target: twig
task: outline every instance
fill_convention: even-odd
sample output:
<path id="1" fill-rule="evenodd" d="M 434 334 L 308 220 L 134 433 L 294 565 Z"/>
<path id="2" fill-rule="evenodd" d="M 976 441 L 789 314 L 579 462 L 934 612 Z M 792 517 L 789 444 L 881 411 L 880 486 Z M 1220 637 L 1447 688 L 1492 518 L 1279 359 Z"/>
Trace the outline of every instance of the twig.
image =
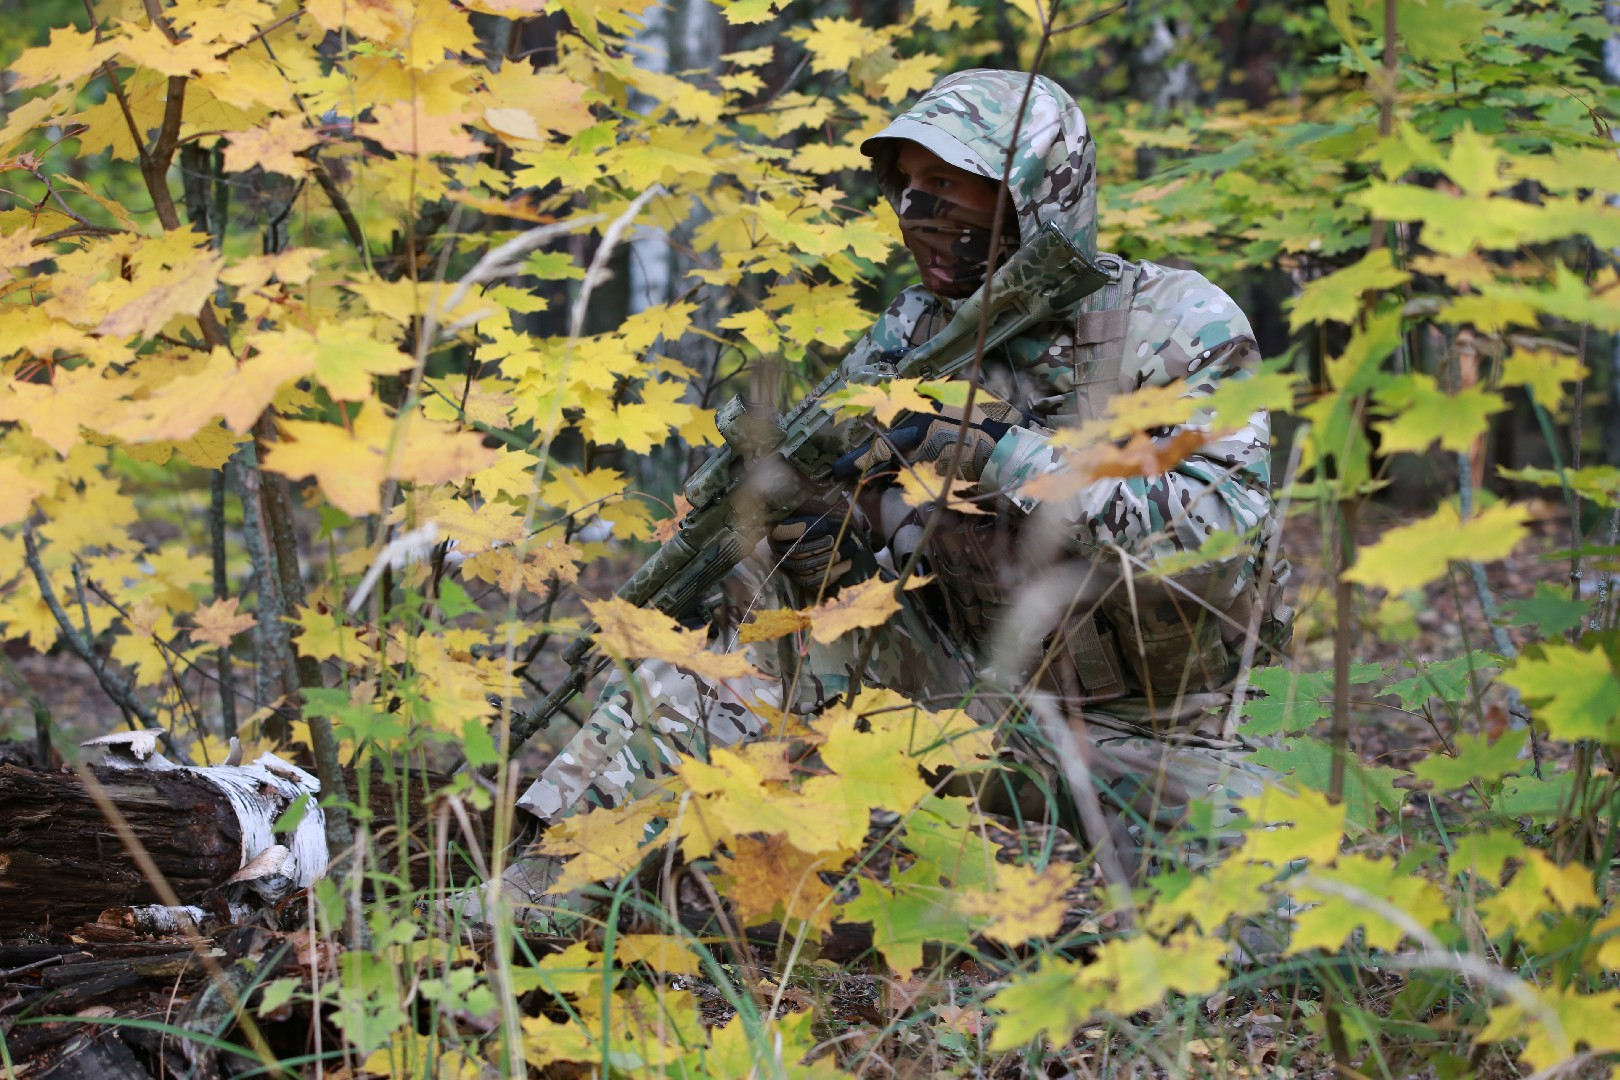
<path id="1" fill-rule="evenodd" d="M 1089 751 L 1057 710 L 1049 694 L 1028 692 L 1022 699 L 1036 715 L 1064 778 L 1076 810 L 1089 836 L 1097 863 L 1115 896 L 1115 902 L 1123 905 L 1120 912 L 1127 927 L 1135 922 L 1135 909 L 1131 897 L 1130 880 L 1115 848 L 1113 834 L 1104 817 L 1091 766 Z"/>
<path id="2" fill-rule="evenodd" d="M 1011 202 L 1010 183 L 1014 151 L 1018 145 L 1033 89 L 1051 36 L 1051 19 L 1055 14 L 1059 0 L 1053 0 L 1022 95 L 1014 125 L 1009 139 L 990 228 L 991 237 L 1000 237 L 1007 210 Z M 933 510 L 928 517 L 912 551 L 899 571 L 894 586 L 894 596 L 901 597 L 908 581 L 917 568 L 929 541 L 943 519 L 952 486 L 957 480 L 967 441 L 959 438 L 952 446 L 949 458 L 941 472 L 941 487 Z M 990 298 L 1000 246 L 992 241 L 987 258 L 984 284 L 985 296 L 976 338 L 972 365 L 965 377 L 968 389 L 962 408 L 963 418 L 971 416 L 983 363 L 991 310 Z M 863 680 L 877 638 L 876 634 L 868 636 L 851 669 L 850 699 Z"/>
<path id="3" fill-rule="evenodd" d="M 1437 968 L 1452 971 L 1481 983 L 1518 1006 L 1548 1028 L 1551 1034 L 1561 1042 L 1565 1036 L 1561 1021 L 1556 1011 L 1537 995 L 1530 985 L 1510 972 L 1469 953 L 1462 953 L 1449 949 L 1425 927 L 1400 908 L 1367 891 L 1336 880 L 1326 879 L 1308 873 L 1292 880 L 1294 884 L 1317 892 L 1347 900 L 1394 924 L 1420 945 L 1423 951 L 1414 955 L 1399 954 L 1383 957 L 1382 963 L 1408 969 Z"/>
<path id="4" fill-rule="evenodd" d="M 363 231 L 347 199 L 324 164 L 315 154 L 311 153 L 308 157 L 312 172 L 318 184 L 338 215 L 352 243 L 369 264 L 369 255 Z"/>
<path id="5" fill-rule="evenodd" d="M 228 57 L 237 51 L 261 40 L 283 26 L 303 16 L 307 11 L 305 7 L 301 7 L 271 22 L 243 41 L 232 46 L 219 55 L 220 59 Z"/>
<path id="6" fill-rule="evenodd" d="M 1049 32 L 1053 36 L 1092 25 L 1119 12 L 1129 8 L 1131 0 L 1119 0 L 1115 4 L 1076 21 L 1054 29 Z"/>
<path id="7" fill-rule="evenodd" d="M 660 184 L 654 184 L 637 196 L 620 216 L 613 221 L 605 231 L 590 264 L 570 312 L 570 338 L 577 338 L 581 335 L 587 307 L 595 288 L 604 279 L 606 262 L 621 240 L 624 233 L 644 206 L 654 195 L 663 193 L 665 189 Z"/>
<path id="8" fill-rule="evenodd" d="M 25 560 L 34 577 L 42 598 L 57 622 L 60 635 L 67 644 L 91 669 L 105 693 L 122 709 L 132 713 L 150 727 L 161 727 L 153 710 L 135 696 L 131 682 L 126 678 L 108 669 L 106 663 L 94 650 L 93 643 L 83 638 L 73 625 L 55 592 L 41 561 L 32 522 L 26 522 L 23 531 Z"/>

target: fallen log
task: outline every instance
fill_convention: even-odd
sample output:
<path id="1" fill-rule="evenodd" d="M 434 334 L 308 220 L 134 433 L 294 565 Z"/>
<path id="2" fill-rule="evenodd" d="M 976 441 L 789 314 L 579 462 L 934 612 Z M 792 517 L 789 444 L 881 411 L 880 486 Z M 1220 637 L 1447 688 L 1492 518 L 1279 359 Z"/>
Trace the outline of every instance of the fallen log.
<path id="1" fill-rule="evenodd" d="M 306 886 L 325 870 L 324 830 L 319 808 L 310 808 L 293 833 L 274 834 L 273 824 L 295 801 L 318 784 L 312 776 L 267 754 L 254 763 L 194 768 L 159 762 L 152 746 L 123 764 L 90 770 L 183 905 L 187 921 L 238 921 L 253 907 L 274 905 L 290 891 Z M 169 909 L 138 868 L 119 836 L 77 774 L 0 763 L 0 941 L 77 927 L 100 942 L 152 934 L 182 934 L 179 911 Z M 391 868 L 400 844 L 392 834 L 397 805 L 410 805 L 413 830 L 405 846 L 414 854 L 431 850 L 421 831 L 430 817 L 427 801 L 449 778 L 400 770 L 389 776 L 378 771 L 369 784 L 371 834 L 383 864 Z M 491 831 L 488 812 L 473 815 L 474 836 L 461 841 L 484 848 Z M 22 955 L 44 956 L 0 951 L 0 971 L 21 962 Z M 427 872 L 428 860 L 413 857 L 403 869 L 407 875 Z M 466 871 L 452 865 L 453 878 Z M 347 774 L 352 791 L 357 777 Z"/>
<path id="2" fill-rule="evenodd" d="M 77 775 L 0 765 L 0 938 L 70 927 L 95 920 L 105 908 L 161 902 Z M 182 769 L 160 772 L 96 768 L 92 772 L 175 893 L 192 901 L 232 876 L 242 865 L 242 829 L 229 802 L 216 787 Z"/>

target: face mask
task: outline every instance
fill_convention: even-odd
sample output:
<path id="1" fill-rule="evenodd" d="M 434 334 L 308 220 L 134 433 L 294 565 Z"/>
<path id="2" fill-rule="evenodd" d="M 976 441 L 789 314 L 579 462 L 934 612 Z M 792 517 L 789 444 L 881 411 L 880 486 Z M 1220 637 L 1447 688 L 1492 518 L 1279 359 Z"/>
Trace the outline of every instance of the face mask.
<path id="1" fill-rule="evenodd" d="M 931 194 L 907 188 L 901 193 L 898 214 L 903 239 L 924 274 L 924 285 L 939 296 L 951 299 L 966 298 L 983 284 L 992 244 L 992 213 L 967 209 Z M 1005 212 L 996 263 L 1004 265 L 1019 243 L 1016 215 L 1009 206 Z M 931 266 L 943 271 L 943 276 L 930 275 L 927 271 Z"/>

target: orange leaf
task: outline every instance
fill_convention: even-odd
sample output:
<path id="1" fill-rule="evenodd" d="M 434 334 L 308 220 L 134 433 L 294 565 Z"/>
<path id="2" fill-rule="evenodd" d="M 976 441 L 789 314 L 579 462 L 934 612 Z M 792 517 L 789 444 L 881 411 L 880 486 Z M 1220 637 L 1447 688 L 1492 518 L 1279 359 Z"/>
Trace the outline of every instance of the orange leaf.
<path id="1" fill-rule="evenodd" d="M 190 630 L 191 639 L 221 648 L 227 648 L 234 636 L 256 625 L 256 618 L 250 614 L 237 613 L 240 597 L 229 597 L 199 608 L 194 615 L 196 626 Z"/>

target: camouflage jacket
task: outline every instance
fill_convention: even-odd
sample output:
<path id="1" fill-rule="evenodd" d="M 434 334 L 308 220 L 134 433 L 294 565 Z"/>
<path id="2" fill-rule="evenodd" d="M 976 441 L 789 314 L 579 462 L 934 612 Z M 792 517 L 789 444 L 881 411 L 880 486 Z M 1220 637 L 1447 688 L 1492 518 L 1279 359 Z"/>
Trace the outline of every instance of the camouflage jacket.
<path id="1" fill-rule="evenodd" d="M 1024 122 L 1015 123 L 1028 74 L 974 69 L 943 78 L 908 111 L 864 145 L 892 203 L 903 181 L 892 167 L 897 139 L 920 142 L 949 163 L 998 181 L 1007 166 L 1005 148 L 1017 134 L 1008 179 L 1022 236 L 1033 236 L 1044 223 L 1056 223 L 1116 279 L 1067 319 L 1015 340 L 984 360 L 981 384 L 1053 428 L 1097 413 L 1111 395 L 1188 378 L 1192 395 L 1209 394 L 1225 379 L 1244 378 L 1260 358 L 1248 319 L 1229 296 L 1197 272 L 1096 254 L 1096 153 L 1081 110 L 1067 93 L 1045 77 L 1035 77 Z M 1171 642 L 1150 613 L 1157 599 L 1162 622 L 1201 624 L 1194 638 L 1221 637 L 1235 647 L 1242 635 L 1234 629 L 1254 615 L 1274 641 L 1285 633 L 1289 614 L 1277 598 L 1285 564 L 1264 568 L 1265 550 L 1278 528 L 1270 488 L 1270 418 L 1257 411 L 1241 429 L 1206 442 L 1199 451 L 1159 476 L 1097 481 L 1055 506 L 1044 506 L 1019 489 L 1024 480 L 1064 466 L 1064 455 L 1043 431 L 1018 427 L 998 444 L 979 484 L 984 492 L 1005 495 L 998 531 L 1013 545 L 996 553 L 983 544 L 960 558 L 949 543 L 926 553 L 942 582 L 948 621 L 984 644 L 986 629 L 1017 587 L 1006 568 L 1031 552 L 1025 533 L 1032 517 L 1061 532 L 1067 558 L 1119 564 L 1121 550 L 1145 564 L 1167 553 L 1198 549 L 1214 532 L 1236 532 L 1250 538 L 1243 555 L 1181 577 L 1135 601 L 1124 619 L 1106 599 L 1099 603 L 1118 651 L 1140 660 L 1151 650 L 1164 655 L 1125 668 L 1127 694 L 1153 693 L 1149 684 L 1214 691 L 1227 676 L 1185 678 L 1186 641 Z M 868 365 L 878 352 L 921 344 L 949 319 L 950 303 L 915 285 L 897 296 L 844 360 L 847 371 Z M 886 537 L 903 547 L 906 528 L 889 522 Z"/>

